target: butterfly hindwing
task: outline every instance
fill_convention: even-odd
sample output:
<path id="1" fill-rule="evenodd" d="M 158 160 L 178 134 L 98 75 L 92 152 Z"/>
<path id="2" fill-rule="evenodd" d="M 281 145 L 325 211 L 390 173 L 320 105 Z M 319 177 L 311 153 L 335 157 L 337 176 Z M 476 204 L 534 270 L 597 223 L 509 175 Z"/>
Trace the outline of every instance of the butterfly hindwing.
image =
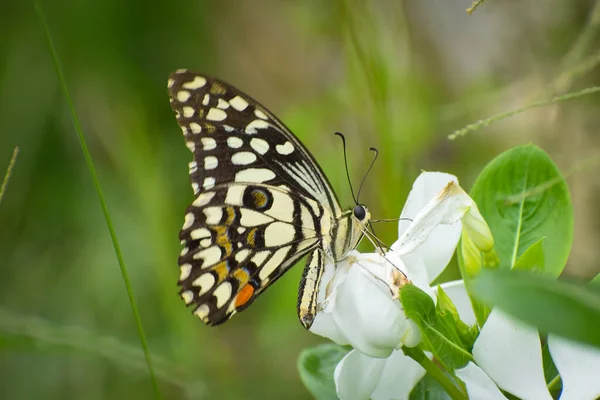
<path id="1" fill-rule="evenodd" d="M 216 186 L 201 193 L 188 209 L 180 235 L 184 248 L 179 258 L 181 295 L 188 304 L 196 306 L 195 313 L 206 322 L 212 325 L 223 322 L 235 312 L 247 307 L 264 289 L 278 278 L 293 264 L 319 244 L 321 238 L 318 214 L 319 206 L 316 202 L 292 193 L 288 190 L 264 184 L 231 183 Z"/>

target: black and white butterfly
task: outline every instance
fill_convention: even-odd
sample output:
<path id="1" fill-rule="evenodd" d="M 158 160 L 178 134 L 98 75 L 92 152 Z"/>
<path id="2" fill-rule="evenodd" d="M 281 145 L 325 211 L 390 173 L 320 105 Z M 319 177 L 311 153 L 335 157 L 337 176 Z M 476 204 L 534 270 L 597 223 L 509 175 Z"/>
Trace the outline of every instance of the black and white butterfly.
<path id="1" fill-rule="evenodd" d="M 257 102 L 234 87 L 216 79 L 186 70 L 179 70 L 169 76 L 168 89 L 172 109 L 183 132 L 187 146 L 194 155 L 189 169 L 195 200 L 187 209 L 180 238 L 184 247 L 179 257 L 181 296 L 201 320 L 210 325 L 222 324 L 233 315 L 249 306 L 253 300 L 301 258 L 308 254 L 308 259 L 300 284 L 297 308 L 301 323 L 308 329 L 316 316 L 318 288 L 325 264 L 337 262 L 358 245 L 371 217 L 364 205 L 342 210 L 328 180 L 310 153 L 282 122 Z"/>

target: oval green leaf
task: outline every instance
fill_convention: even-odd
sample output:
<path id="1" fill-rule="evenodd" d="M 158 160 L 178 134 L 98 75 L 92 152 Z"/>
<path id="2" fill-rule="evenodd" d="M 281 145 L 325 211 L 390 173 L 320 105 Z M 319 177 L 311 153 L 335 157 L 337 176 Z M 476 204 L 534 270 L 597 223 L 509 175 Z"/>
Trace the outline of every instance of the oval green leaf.
<path id="1" fill-rule="evenodd" d="M 334 372 L 335 368 L 341 359 L 350 351 L 336 344 L 325 344 L 303 350 L 298 359 L 297 364 L 301 380 L 316 400 L 322 400 L 337 399 L 334 377 Z"/>
<path id="2" fill-rule="evenodd" d="M 565 266 L 571 246 L 573 234 L 573 212 L 568 188 L 557 167 L 543 150 L 533 145 L 522 145 L 509 150 L 495 158 L 485 167 L 471 190 L 471 196 L 477 204 L 481 213 L 489 225 L 495 240 L 495 244 L 502 268 L 513 269 L 525 251 L 544 237 L 543 255 L 545 274 L 555 277 L 559 276 Z"/>

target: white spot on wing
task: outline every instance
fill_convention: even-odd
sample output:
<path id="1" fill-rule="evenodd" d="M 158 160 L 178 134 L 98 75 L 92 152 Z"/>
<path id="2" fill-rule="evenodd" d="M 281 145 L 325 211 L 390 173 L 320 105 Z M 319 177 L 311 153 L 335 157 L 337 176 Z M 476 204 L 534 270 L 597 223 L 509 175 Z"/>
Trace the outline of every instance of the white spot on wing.
<path id="1" fill-rule="evenodd" d="M 218 98 L 218 102 L 217 107 L 224 110 L 228 108 L 229 107 L 229 103 L 223 99 L 222 98 Z"/>
<path id="2" fill-rule="evenodd" d="M 290 249 L 290 246 L 279 249 L 275 253 L 264 266 L 260 269 L 259 274 L 259 279 L 264 280 L 272 274 L 281 264 L 285 260 Z"/>
<path id="3" fill-rule="evenodd" d="M 208 106 L 208 105 L 210 101 L 210 94 L 207 93 L 203 98 L 202 103 L 203 106 Z"/>
<path id="4" fill-rule="evenodd" d="M 293 226 L 287 223 L 281 222 L 274 222 L 268 226 L 265 230 L 264 237 L 266 247 L 274 247 L 284 245 L 294 241 L 295 231 Z"/>
<path id="5" fill-rule="evenodd" d="M 248 168 L 243 170 L 236 173 L 235 178 L 235 182 L 244 182 L 261 183 L 272 179 L 276 176 L 274 172 L 270 169 L 258 168 Z"/>
<path id="6" fill-rule="evenodd" d="M 189 124 L 190 130 L 191 128 L 192 133 L 197 134 L 201 132 L 201 127 L 198 123 L 194 122 L 192 122 Z"/>
<path id="7" fill-rule="evenodd" d="M 199 287 L 200 287 L 200 291 L 199 291 L 198 295 L 201 296 L 210 290 L 213 286 L 215 282 L 215 280 L 214 276 L 210 273 L 204 273 L 192 282 L 192 286 Z"/>
<path id="8" fill-rule="evenodd" d="M 176 81 L 170 78 L 168 80 L 168 88 L 171 88 L 174 84 L 175 82 Z"/>
<path id="9" fill-rule="evenodd" d="M 237 206 L 241 206 L 243 203 L 243 199 L 244 187 L 239 185 L 231 185 L 227 190 L 227 194 L 225 200 L 225 204 L 230 205 Z"/>
<path id="10" fill-rule="evenodd" d="M 212 246 L 197 253 L 193 255 L 193 258 L 199 260 L 203 260 L 202 269 L 207 268 L 219 262 L 221 257 L 221 249 L 217 246 Z"/>
<path id="11" fill-rule="evenodd" d="M 186 280 L 189 276 L 193 265 L 185 263 L 187 264 L 184 264 L 180 265 L 180 276 L 179 280 L 180 282 Z"/>
<path id="12" fill-rule="evenodd" d="M 187 118 L 189 118 L 193 116 L 195 112 L 195 111 L 193 107 L 186 106 L 184 107 L 183 108 L 183 116 Z"/>
<path id="13" fill-rule="evenodd" d="M 231 298 L 232 290 L 231 282 L 225 281 L 218 286 L 212 294 L 216 297 L 216 304 L 217 308 L 220 308 Z"/>
<path id="14" fill-rule="evenodd" d="M 288 195 L 277 191 L 271 191 L 273 198 L 273 203 L 269 210 L 264 211 L 266 214 L 276 219 L 288 222 L 293 222 L 293 214 L 294 206 L 292 198 Z"/>
<path id="15" fill-rule="evenodd" d="M 216 140 L 210 137 L 204 137 L 200 139 L 203 145 L 203 150 L 207 151 L 212 150 L 216 148 Z"/>
<path id="16" fill-rule="evenodd" d="M 187 82 L 182 85 L 183 88 L 190 89 L 194 90 L 203 87 L 206 83 L 206 79 L 202 77 L 198 76 L 196 76 L 193 81 Z"/>
<path id="17" fill-rule="evenodd" d="M 259 118 L 264 120 L 268 120 L 268 118 L 266 114 L 260 110 L 258 109 L 257 108 L 254 112 L 255 115 Z"/>
<path id="18" fill-rule="evenodd" d="M 229 102 L 232 108 L 236 109 L 237 111 L 241 111 L 245 110 L 248 106 L 248 102 L 241 97 L 237 96 L 232 99 Z"/>
<path id="19" fill-rule="evenodd" d="M 177 100 L 182 103 L 187 102 L 191 95 L 190 92 L 189 92 L 185 90 L 182 90 L 177 93 Z"/>
<path id="20" fill-rule="evenodd" d="M 242 145 L 243 147 L 243 140 L 239 138 L 234 136 L 230 136 L 227 140 L 227 145 L 231 148 L 240 148 Z"/>
<path id="21" fill-rule="evenodd" d="M 198 316 L 200 319 L 204 321 L 208 315 L 209 313 L 209 309 L 208 305 L 204 304 L 201 304 L 194 312 L 194 314 Z"/>
<path id="22" fill-rule="evenodd" d="M 194 173 L 198 170 L 196 161 L 190 161 L 192 162 L 188 163 L 189 169 L 189 174 L 193 174 Z"/>
<path id="23" fill-rule="evenodd" d="M 194 194 L 198 194 L 199 190 L 199 186 L 198 183 L 194 182 L 192 182 L 191 185 L 194 192 Z"/>
<path id="24" fill-rule="evenodd" d="M 218 165 L 218 159 L 214 156 L 208 156 L 204 158 L 204 167 L 206 170 L 210 170 L 215 169 Z"/>
<path id="25" fill-rule="evenodd" d="M 190 238 L 193 240 L 203 239 L 208 237 L 209 239 L 211 236 L 211 234 L 209 230 L 205 228 L 198 228 L 190 232 Z"/>
<path id="26" fill-rule="evenodd" d="M 184 224 L 182 228 L 182 230 L 185 230 L 191 227 L 193 224 L 195 220 L 194 214 L 192 213 L 187 213 L 185 216 L 184 220 Z"/>
<path id="27" fill-rule="evenodd" d="M 232 163 L 235 165 L 247 165 L 252 163 L 256 161 L 257 157 L 254 153 L 242 151 L 242 152 L 235 153 L 231 158 Z"/>
<path id="28" fill-rule="evenodd" d="M 185 256 L 189 251 L 189 248 L 187 247 L 185 247 L 181 250 L 180 255 L 181 257 Z"/>
<path id="29" fill-rule="evenodd" d="M 269 123 L 263 120 L 257 119 L 258 120 L 254 120 L 247 125 L 244 131 L 248 134 L 255 134 L 257 133 L 257 129 L 265 129 L 269 127 Z"/>
<path id="30" fill-rule="evenodd" d="M 270 253 L 269 251 L 260 251 L 262 252 L 257 252 L 251 259 L 251 261 L 260 267 Z"/>
<path id="31" fill-rule="evenodd" d="M 209 203 L 212 198 L 214 197 L 215 193 L 216 192 L 207 192 L 200 194 L 197 198 L 192 204 L 193 206 L 197 207 L 201 207 Z"/>
<path id="32" fill-rule="evenodd" d="M 203 183 L 203 188 L 205 189 L 209 189 L 215 186 L 215 179 L 212 177 L 206 177 Z"/>
<path id="33" fill-rule="evenodd" d="M 251 252 L 247 249 L 243 249 L 239 251 L 238 251 L 235 256 L 235 260 L 239 263 L 243 261 L 247 258 L 250 253 Z"/>
<path id="34" fill-rule="evenodd" d="M 262 155 L 263 155 L 268 152 L 269 148 L 269 144 L 265 140 L 258 138 L 253 138 L 250 142 L 250 146 L 258 153 Z"/>
<path id="35" fill-rule="evenodd" d="M 284 155 L 288 155 L 292 153 L 294 151 L 294 147 L 291 142 L 287 141 L 285 144 L 276 146 L 276 151 L 280 154 Z"/>
<path id="36" fill-rule="evenodd" d="M 210 121 L 223 121 L 227 116 L 226 112 L 220 109 L 216 108 L 210 108 L 206 116 L 206 119 Z"/>
<path id="37" fill-rule="evenodd" d="M 240 210 L 241 216 L 240 222 L 242 226 L 247 227 L 252 227 L 268 223 L 274 220 L 268 216 L 264 214 L 250 209 L 243 208 Z"/>
<path id="38" fill-rule="evenodd" d="M 190 304 L 193 300 L 194 296 L 192 291 L 187 290 L 187 291 L 182 292 L 180 295 L 185 302 L 186 304 Z"/>
<path id="39" fill-rule="evenodd" d="M 220 207 L 208 207 L 203 210 L 203 211 L 206 217 L 206 223 L 210 225 L 215 225 L 219 223 L 222 217 L 223 213 L 222 208 Z"/>

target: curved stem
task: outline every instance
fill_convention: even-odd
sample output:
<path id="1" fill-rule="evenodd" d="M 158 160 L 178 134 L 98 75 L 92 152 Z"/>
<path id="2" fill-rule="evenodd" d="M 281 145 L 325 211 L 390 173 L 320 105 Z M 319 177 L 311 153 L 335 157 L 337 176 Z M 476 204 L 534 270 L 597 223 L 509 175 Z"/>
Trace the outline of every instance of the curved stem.
<path id="1" fill-rule="evenodd" d="M 422 350 L 416 347 L 415 348 L 401 347 L 404 354 L 411 358 L 421 365 L 425 369 L 428 374 L 436 380 L 453 400 L 468 400 L 468 398 L 444 373 L 444 372 L 429 359 Z"/>

